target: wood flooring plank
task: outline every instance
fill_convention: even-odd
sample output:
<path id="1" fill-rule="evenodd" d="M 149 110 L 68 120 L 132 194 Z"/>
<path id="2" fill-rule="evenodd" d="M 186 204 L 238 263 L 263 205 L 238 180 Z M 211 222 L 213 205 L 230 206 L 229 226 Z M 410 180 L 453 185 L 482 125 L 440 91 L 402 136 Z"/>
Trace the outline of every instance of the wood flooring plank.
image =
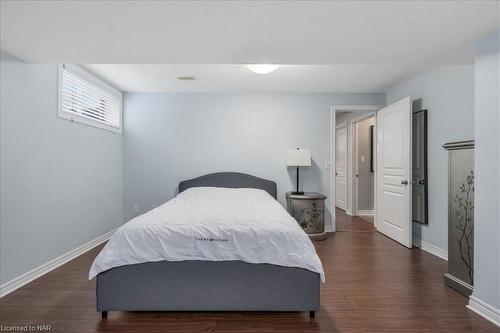
<path id="1" fill-rule="evenodd" d="M 95 280 L 87 280 L 89 267 L 102 246 L 96 248 L 8 295 L 0 300 L 0 325 L 50 324 L 52 332 L 82 332 L 86 333 L 101 332 L 190 332 L 259 333 L 266 332 L 301 333 L 326 332 L 479 332 L 483 333 L 500 332 L 500 329 L 466 308 L 467 298 L 443 285 L 443 278 L 447 265 L 445 261 L 419 249 L 408 249 L 376 232 L 370 222 L 346 215 L 338 210 L 337 223 L 340 231 L 332 235 L 328 240 L 314 243 L 325 268 L 326 283 L 321 285 L 321 308 L 312 321 L 307 313 L 215 312 L 110 312 L 107 320 L 101 320 L 100 313 L 96 312 Z"/>

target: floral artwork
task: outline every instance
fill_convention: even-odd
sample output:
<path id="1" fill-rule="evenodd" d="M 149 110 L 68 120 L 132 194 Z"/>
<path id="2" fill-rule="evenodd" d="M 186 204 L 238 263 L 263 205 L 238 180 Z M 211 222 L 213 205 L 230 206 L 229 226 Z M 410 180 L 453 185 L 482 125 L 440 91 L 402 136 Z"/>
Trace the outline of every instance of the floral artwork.
<path id="1" fill-rule="evenodd" d="M 455 215 L 457 219 L 457 223 L 456 228 L 459 232 L 459 236 L 457 240 L 461 259 L 465 265 L 468 271 L 468 275 L 472 285 L 473 283 L 472 242 L 473 238 L 473 216 L 474 204 L 473 200 L 474 186 L 474 174 L 472 170 L 468 176 L 467 174 L 465 181 L 458 186 L 458 192 L 455 196 L 454 201 L 457 205 L 455 211 Z"/>

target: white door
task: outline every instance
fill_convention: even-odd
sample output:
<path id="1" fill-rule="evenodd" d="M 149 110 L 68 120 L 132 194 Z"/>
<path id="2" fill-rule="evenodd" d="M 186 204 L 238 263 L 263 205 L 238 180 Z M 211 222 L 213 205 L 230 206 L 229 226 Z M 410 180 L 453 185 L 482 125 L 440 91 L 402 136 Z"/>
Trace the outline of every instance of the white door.
<path id="1" fill-rule="evenodd" d="M 335 140 L 336 145 L 335 154 L 335 164 L 336 185 L 335 189 L 336 199 L 336 207 L 341 209 L 346 210 L 347 206 L 347 126 L 346 125 L 337 128 L 335 134 L 336 135 Z"/>
<path id="2" fill-rule="evenodd" d="M 376 170 L 377 178 L 377 196 L 376 200 L 377 230 L 407 247 L 412 248 L 411 188 L 411 147 L 412 129 L 411 122 L 412 118 L 410 96 L 395 103 L 385 107 L 377 112 L 377 166 Z"/>

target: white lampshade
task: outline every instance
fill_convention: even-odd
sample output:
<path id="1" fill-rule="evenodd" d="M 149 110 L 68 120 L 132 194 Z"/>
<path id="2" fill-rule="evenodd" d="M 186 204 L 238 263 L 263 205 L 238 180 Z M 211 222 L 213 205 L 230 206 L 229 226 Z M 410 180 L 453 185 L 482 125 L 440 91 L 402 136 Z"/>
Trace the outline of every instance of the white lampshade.
<path id="1" fill-rule="evenodd" d="M 311 166 L 311 153 L 309 149 L 295 148 L 297 149 L 289 149 L 287 152 L 287 166 Z"/>

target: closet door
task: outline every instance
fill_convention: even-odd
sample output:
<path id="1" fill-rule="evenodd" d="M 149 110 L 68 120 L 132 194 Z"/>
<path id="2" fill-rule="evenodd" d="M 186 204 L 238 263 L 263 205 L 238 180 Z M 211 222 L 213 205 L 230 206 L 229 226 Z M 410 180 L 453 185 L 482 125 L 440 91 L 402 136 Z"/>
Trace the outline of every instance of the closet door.
<path id="1" fill-rule="evenodd" d="M 336 134 L 335 141 L 335 158 L 336 166 L 335 164 L 336 186 L 336 207 L 341 209 L 346 210 L 347 206 L 347 126 L 344 124 L 336 129 L 335 136 Z"/>

